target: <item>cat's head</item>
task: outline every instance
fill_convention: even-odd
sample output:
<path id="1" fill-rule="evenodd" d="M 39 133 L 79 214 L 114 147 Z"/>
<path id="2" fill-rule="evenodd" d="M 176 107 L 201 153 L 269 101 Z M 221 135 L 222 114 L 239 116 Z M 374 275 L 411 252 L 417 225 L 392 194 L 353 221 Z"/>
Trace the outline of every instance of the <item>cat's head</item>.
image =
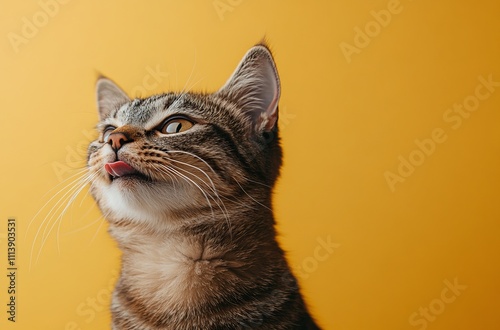
<path id="1" fill-rule="evenodd" d="M 222 205 L 232 198 L 237 200 L 239 195 L 253 193 L 252 199 L 264 204 L 270 197 L 270 191 L 278 175 L 281 162 L 281 150 L 278 137 L 278 104 L 280 93 L 279 77 L 271 54 L 267 46 L 261 44 L 250 49 L 222 88 L 212 94 L 191 92 L 167 93 L 133 100 L 108 78 L 100 78 L 97 83 L 98 112 L 100 121 L 97 127 L 100 134 L 98 139 L 89 145 L 88 166 L 91 177 L 91 191 L 105 215 L 112 218 L 139 221 L 154 219 L 164 219 L 166 214 L 173 213 L 180 214 L 202 209 L 223 210 Z"/>

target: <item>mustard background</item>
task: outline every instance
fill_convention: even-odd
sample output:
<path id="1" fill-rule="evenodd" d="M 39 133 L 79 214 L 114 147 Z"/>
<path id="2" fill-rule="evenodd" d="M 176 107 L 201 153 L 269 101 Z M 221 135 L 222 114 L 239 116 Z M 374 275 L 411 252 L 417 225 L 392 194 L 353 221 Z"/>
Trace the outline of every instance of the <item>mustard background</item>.
<path id="1" fill-rule="evenodd" d="M 499 329 L 500 175 L 500 88 L 481 86 L 480 78 L 500 83 L 500 3 L 496 1 L 431 1 L 427 0 L 319 1 L 210 0 L 182 1 L 66 1 L 0 1 L 0 95 L 1 99 L 0 224 L 0 329 L 110 329 L 108 303 L 119 265 L 119 251 L 106 232 L 107 226 L 84 188 L 62 217 L 63 203 L 85 163 L 85 149 L 97 120 L 93 85 L 99 72 L 112 78 L 132 96 L 145 96 L 171 89 L 216 90 L 225 82 L 246 51 L 265 35 L 273 50 L 282 82 L 281 125 L 286 162 L 274 197 L 281 241 L 298 276 L 313 313 L 324 329 L 346 330 L 405 329 Z M 7 322 L 6 232 L 8 216 L 17 218 L 17 323 Z M 451 113 L 454 104 L 463 104 L 476 109 L 458 124 L 458 113 Z M 389 172 L 403 180 L 390 185 L 386 178 Z M 429 141 L 435 131 L 441 143 Z M 425 145 L 426 155 L 415 142 Z M 35 29 L 25 27 L 36 22 Z"/>

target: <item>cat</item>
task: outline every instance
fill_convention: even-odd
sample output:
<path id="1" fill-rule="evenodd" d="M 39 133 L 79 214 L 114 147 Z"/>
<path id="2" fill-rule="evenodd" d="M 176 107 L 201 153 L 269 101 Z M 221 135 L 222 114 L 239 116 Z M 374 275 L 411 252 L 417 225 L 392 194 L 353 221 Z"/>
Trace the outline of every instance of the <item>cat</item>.
<path id="1" fill-rule="evenodd" d="M 112 297 L 112 328 L 117 330 L 140 329 L 320 329 L 308 311 L 296 280 L 277 241 L 271 198 L 273 187 L 279 175 L 282 158 L 278 129 L 278 103 L 280 95 L 280 81 L 272 54 L 266 43 L 259 43 L 248 51 L 224 86 L 214 93 L 172 92 L 132 100 L 110 79 L 100 76 L 96 85 L 100 137 L 89 145 L 88 166 L 92 179 L 90 191 L 109 224 L 109 232 L 122 251 L 121 272 Z"/>

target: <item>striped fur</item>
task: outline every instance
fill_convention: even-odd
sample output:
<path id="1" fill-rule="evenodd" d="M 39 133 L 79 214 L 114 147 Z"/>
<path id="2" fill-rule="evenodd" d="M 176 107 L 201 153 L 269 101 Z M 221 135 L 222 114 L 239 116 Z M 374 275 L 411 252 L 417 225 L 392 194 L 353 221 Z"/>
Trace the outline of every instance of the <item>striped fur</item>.
<path id="1" fill-rule="evenodd" d="M 109 223 L 109 231 L 123 252 L 121 274 L 113 295 L 112 308 L 113 329 L 127 330 L 194 329 L 319 329 L 308 313 L 297 283 L 276 240 L 271 200 L 272 189 L 278 176 L 282 157 L 277 124 L 280 88 L 278 76 L 272 56 L 266 45 L 261 44 L 250 49 L 226 84 L 217 92 L 209 94 L 188 92 L 160 94 L 143 99 L 130 100 L 110 79 L 102 78 L 96 83 L 100 121 L 98 128 L 102 133 L 111 126 L 112 134 L 127 137 L 118 150 L 102 135 L 89 146 L 88 170 L 96 175 L 91 187 L 91 192 Z M 177 116 L 189 119 L 194 125 L 188 130 L 173 134 L 163 134 L 158 131 L 165 119 Z M 104 165 L 120 160 L 125 162 L 138 171 L 136 175 L 113 178 L 104 169 Z"/>

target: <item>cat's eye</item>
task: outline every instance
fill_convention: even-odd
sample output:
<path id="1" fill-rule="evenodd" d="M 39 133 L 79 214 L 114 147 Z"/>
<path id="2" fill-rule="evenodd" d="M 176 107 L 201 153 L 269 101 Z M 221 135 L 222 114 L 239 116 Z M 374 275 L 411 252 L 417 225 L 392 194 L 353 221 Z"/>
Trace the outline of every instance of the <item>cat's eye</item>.
<path id="1" fill-rule="evenodd" d="M 174 134 L 186 131 L 194 126 L 194 123 L 184 118 L 173 118 L 168 120 L 160 127 L 159 131 L 164 134 Z"/>
<path id="2" fill-rule="evenodd" d="M 108 125 L 110 126 L 105 127 L 105 129 L 103 131 L 103 140 L 106 144 L 108 142 L 110 134 L 117 128 L 113 126 Z"/>

